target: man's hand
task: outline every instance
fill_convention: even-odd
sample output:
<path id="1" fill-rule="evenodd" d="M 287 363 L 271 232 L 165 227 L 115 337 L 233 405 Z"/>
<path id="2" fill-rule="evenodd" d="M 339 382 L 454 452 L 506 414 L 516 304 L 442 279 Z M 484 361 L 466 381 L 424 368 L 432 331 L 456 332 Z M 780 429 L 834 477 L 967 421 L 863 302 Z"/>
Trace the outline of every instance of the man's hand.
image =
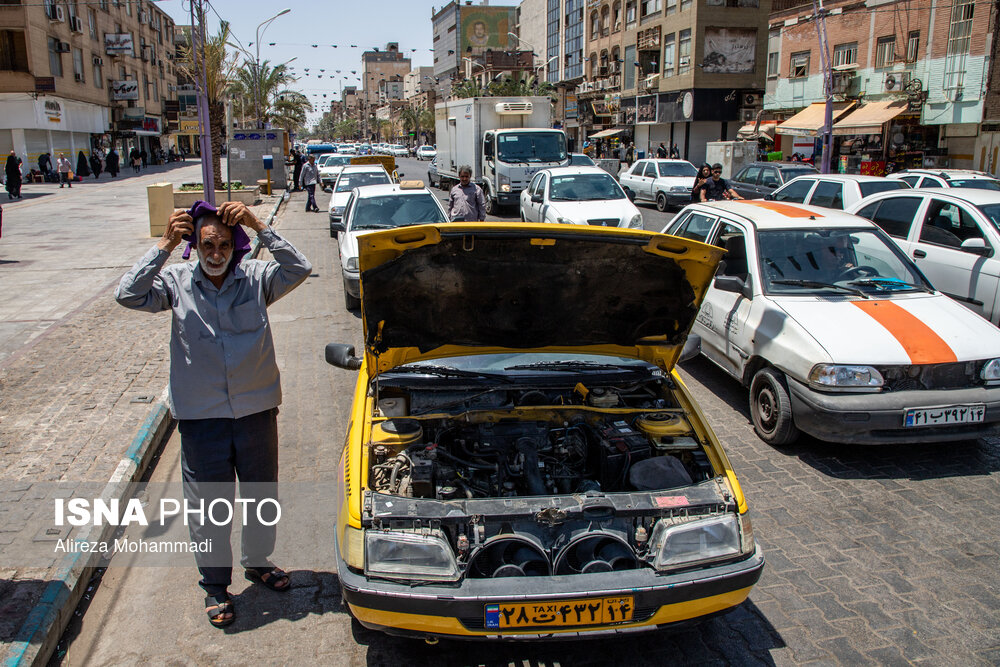
<path id="1" fill-rule="evenodd" d="M 232 201 L 221 203 L 218 210 L 219 216 L 225 225 L 232 226 L 239 224 L 259 232 L 267 227 L 250 211 L 246 205 L 240 202 Z"/>
<path id="2" fill-rule="evenodd" d="M 161 238 L 156 245 L 161 249 L 171 252 L 181 243 L 183 234 L 194 234 L 193 220 L 190 215 L 183 209 L 175 209 L 169 220 L 168 224 Z"/>

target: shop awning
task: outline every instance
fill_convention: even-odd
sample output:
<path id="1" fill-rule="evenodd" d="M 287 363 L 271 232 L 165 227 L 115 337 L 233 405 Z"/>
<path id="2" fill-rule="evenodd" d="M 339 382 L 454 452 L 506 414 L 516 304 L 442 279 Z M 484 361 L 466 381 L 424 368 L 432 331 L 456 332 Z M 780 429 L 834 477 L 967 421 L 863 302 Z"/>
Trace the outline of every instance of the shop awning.
<path id="1" fill-rule="evenodd" d="M 589 136 L 590 139 L 597 139 L 604 138 L 616 135 L 621 133 L 625 131 L 624 129 L 607 129 L 598 132 Z"/>
<path id="2" fill-rule="evenodd" d="M 776 124 L 773 121 L 768 123 L 761 123 L 756 133 L 757 136 L 773 143 Z M 756 123 L 749 123 L 740 128 L 737 133 L 738 139 L 745 139 L 754 138 Z"/>
<path id="3" fill-rule="evenodd" d="M 816 137 L 825 124 L 825 102 L 812 104 L 781 124 L 776 127 L 777 133 L 788 135 Z M 834 102 L 833 107 L 833 118 L 834 122 L 854 106 L 854 102 Z"/>
<path id="4" fill-rule="evenodd" d="M 884 124 L 908 109 L 908 102 L 904 100 L 885 100 L 871 102 L 855 110 L 834 124 L 833 135 L 857 135 L 882 134 Z"/>

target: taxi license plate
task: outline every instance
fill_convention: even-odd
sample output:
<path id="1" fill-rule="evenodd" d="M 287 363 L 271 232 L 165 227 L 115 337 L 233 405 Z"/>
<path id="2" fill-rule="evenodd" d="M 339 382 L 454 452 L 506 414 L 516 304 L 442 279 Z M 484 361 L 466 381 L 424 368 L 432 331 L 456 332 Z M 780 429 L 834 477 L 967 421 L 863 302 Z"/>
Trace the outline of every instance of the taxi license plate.
<path id="1" fill-rule="evenodd" d="M 542 601 L 526 603 L 485 604 L 485 629 L 510 629 L 604 625 L 632 621 L 634 606 L 632 596 Z"/>
<path id="2" fill-rule="evenodd" d="M 981 404 L 962 405 L 923 409 L 907 409 L 904 416 L 904 427 L 915 427 L 956 424 L 977 423 L 983 422 L 985 417 L 985 405 Z"/>

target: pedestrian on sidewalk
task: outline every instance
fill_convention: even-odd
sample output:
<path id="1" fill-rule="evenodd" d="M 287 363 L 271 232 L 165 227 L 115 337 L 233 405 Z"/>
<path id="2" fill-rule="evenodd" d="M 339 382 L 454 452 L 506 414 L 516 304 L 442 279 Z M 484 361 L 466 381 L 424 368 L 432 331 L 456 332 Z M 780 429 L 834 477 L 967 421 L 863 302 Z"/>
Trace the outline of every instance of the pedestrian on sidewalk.
<path id="1" fill-rule="evenodd" d="M 115 148 L 112 146 L 106 158 L 106 168 L 112 178 L 116 177 L 119 172 L 119 156 Z"/>
<path id="2" fill-rule="evenodd" d="M 280 593 L 291 589 L 290 577 L 268 560 L 275 546 L 277 516 L 266 511 L 274 504 L 260 500 L 277 498 L 278 459 L 277 408 L 281 401 L 280 379 L 266 308 L 303 282 L 311 274 L 311 262 L 239 202 L 225 202 L 218 208 L 199 200 L 190 211 L 174 210 L 162 238 L 121 279 L 115 298 L 124 307 L 149 312 L 171 311 L 169 405 L 180 431 L 182 475 L 185 499 L 189 506 L 210 506 L 215 500 L 233 505 L 237 478 L 241 498 L 252 499 L 258 510 L 249 512 L 242 538 L 241 561 L 246 577 Z M 228 591 L 232 578 L 231 524 L 189 518 L 190 540 L 200 543 L 210 539 L 211 552 L 196 554 L 210 624 L 224 628 L 235 620 L 235 609 Z M 274 260 L 243 260 L 251 245 L 244 228 L 252 229 Z M 198 260 L 165 266 L 172 251 L 185 239 L 189 241 L 183 257 L 187 259 L 194 248 Z"/>
<path id="3" fill-rule="evenodd" d="M 12 149 L 7 157 L 4 171 L 5 177 L 5 185 L 9 199 L 21 199 L 21 189 L 23 178 L 21 169 L 22 161 Z"/>
<path id="4" fill-rule="evenodd" d="M 55 180 L 52 173 L 51 157 L 49 153 L 46 152 L 39 155 L 38 162 L 38 168 L 45 182 L 51 182 Z"/>
<path id="5" fill-rule="evenodd" d="M 680 152 L 678 147 L 676 143 L 674 143 L 671 149 L 670 154 L 670 158 L 675 159 L 680 159 Z"/>
<path id="6" fill-rule="evenodd" d="M 132 148 L 129 154 L 130 163 L 133 169 L 134 173 L 138 174 L 140 170 L 141 163 L 140 154 L 137 148 Z"/>
<path id="7" fill-rule="evenodd" d="M 96 154 L 92 153 L 90 157 L 90 167 L 93 173 L 95 180 L 98 179 L 102 171 L 102 167 L 100 158 Z"/>
<path id="8" fill-rule="evenodd" d="M 667 149 L 664 143 L 660 141 L 660 143 L 656 150 L 657 157 L 662 159 L 667 158 L 668 154 Z"/>
<path id="9" fill-rule="evenodd" d="M 308 159 L 308 163 L 303 166 L 300 175 L 300 184 L 308 193 L 305 212 L 314 211 L 319 212 L 320 210 L 315 201 L 315 191 L 318 180 L 318 170 L 315 164 L 315 155 L 310 155 Z"/>
<path id="10" fill-rule="evenodd" d="M 75 175 L 82 178 L 90 175 L 91 172 L 87 157 L 81 149 L 78 153 L 77 166 Z"/>
<path id="11" fill-rule="evenodd" d="M 459 183 L 452 187 L 449 196 L 449 221 L 486 221 L 486 209 L 485 196 L 481 187 L 471 181 L 471 167 L 463 164 L 459 169 Z"/>
<path id="12" fill-rule="evenodd" d="M 60 188 L 63 188 L 65 184 L 70 188 L 72 188 L 72 182 L 71 178 L 72 168 L 70 161 L 66 158 L 64 154 L 60 153 L 57 162 L 57 169 L 60 181 Z"/>
<path id="13" fill-rule="evenodd" d="M 293 164 L 293 192 L 302 191 L 299 185 L 299 181 L 303 165 L 303 160 L 302 156 L 297 149 L 293 149 L 291 153 Z"/>
<path id="14" fill-rule="evenodd" d="M 144 169 L 148 167 L 148 154 L 145 148 L 140 151 L 140 158 Z"/>

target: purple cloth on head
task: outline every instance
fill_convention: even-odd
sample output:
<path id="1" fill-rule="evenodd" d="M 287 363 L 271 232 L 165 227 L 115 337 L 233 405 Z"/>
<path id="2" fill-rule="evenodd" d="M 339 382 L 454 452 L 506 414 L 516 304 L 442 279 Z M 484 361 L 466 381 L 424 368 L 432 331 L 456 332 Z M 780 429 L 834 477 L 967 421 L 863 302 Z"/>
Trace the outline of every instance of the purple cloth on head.
<path id="1" fill-rule="evenodd" d="M 191 251 L 196 247 L 197 240 L 195 235 L 198 231 L 197 224 L 198 219 L 207 214 L 218 214 L 218 209 L 209 203 L 198 199 L 187 212 L 192 218 L 195 228 L 195 234 L 183 235 L 182 239 L 189 242 L 181 257 L 186 260 L 190 258 Z M 236 224 L 231 227 L 233 236 L 233 256 L 230 266 L 238 266 L 244 256 L 250 252 L 250 239 L 240 224 Z"/>

